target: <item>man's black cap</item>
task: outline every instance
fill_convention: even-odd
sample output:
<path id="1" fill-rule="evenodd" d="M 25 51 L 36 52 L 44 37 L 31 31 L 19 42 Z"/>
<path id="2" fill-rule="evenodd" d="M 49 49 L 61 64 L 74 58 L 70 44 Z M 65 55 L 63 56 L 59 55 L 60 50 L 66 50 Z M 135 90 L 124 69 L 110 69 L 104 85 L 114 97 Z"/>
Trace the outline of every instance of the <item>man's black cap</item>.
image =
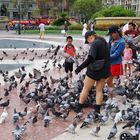
<path id="1" fill-rule="evenodd" d="M 88 44 L 87 38 L 92 35 L 95 35 L 97 33 L 93 31 L 87 31 L 85 34 L 85 44 Z"/>
<path id="2" fill-rule="evenodd" d="M 119 34 L 120 30 L 119 27 L 115 25 L 111 25 L 113 26 L 109 27 L 109 31 L 108 34 L 110 34 L 110 35 L 115 32 L 118 32 Z"/>

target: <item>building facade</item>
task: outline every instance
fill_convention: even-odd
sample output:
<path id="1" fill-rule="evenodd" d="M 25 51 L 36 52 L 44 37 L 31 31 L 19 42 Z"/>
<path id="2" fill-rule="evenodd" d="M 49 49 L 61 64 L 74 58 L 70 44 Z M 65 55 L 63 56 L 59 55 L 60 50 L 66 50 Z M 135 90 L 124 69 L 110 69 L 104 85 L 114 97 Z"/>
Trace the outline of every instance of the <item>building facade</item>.
<path id="1" fill-rule="evenodd" d="M 7 10 L 6 11 L 6 17 L 7 15 L 10 19 L 14 19 L 18 18 L 19 9 L 18 4 L 18 0 L 17 1 L 13 0 L 0 0 L 0 8 L 1 8 L 3 4 L 5 6 Z M 26 19 L 31 17 L 33 12 L 34 12 L 34 8 L 35 10 L 37 6 L 37 3 L 32 1 L 33 0 L 26 0 L 28 1 L 24 0 L 25 1 L 21 0 L 21 17 L 22 19 L 26 18 Z M 1 16 L 1 12 L 0 14 Z"/>
<path id="2" fill-rule="evenodd" d="M 70 8 L 75 0 L 51 0 L 47 1 L 43 0 L 37 0 L 38 9 L 40 9 L 40 15 L 46 15 L 50 17 L 54 16 L 58 17 L 61 12 L 68 12 L 69 15 L 71 13 Z"/>
<path id="3" fill-rule="evenodd" d="M 54 16 L 58 17 L 61 12 L 68 12 L 69 16 L 74 13 L 69 9 L 75 0 L 48 0 L 50 1 L 42 0 L 21 0 L 19 1 L 21 1 L 21 11 L 22 15 L 20 16 L 24 19 L 25 17 L 26 19 L 31 17 L 32 16 L 36 16 L 40 15 L 43 16 L 54 17 Z M 16 18 L 18 18 L 18 2 L 19 0 L 5 0 L 0 0 L 0 9 L 2 5 L 5 5 L 7 9 L 6 16 L 7 16 L 11 19 Z M 1 11 L 0 14 L 1 16 Z"/>
<path id="4" fill-rule="evenodd" d="M 103 4 L 105 7 L 116 6 L 123 6 L 124 8 L 131 9 L 134 11 L 135 11 L 136 15 L 139 16 L 140 16 L 140 0 L 103 0 Z"/>

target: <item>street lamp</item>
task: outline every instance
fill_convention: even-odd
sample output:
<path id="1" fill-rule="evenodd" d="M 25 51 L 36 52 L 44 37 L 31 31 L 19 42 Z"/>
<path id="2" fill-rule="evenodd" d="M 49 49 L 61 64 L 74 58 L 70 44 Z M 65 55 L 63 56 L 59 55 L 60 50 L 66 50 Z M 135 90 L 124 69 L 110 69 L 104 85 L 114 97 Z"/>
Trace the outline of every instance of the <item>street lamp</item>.
<path id="1" fill-rule="evenodd" d="M 18 26 L 18 33 L 20 36 L 21 32 L 20 24 L 21 16 L 21 0 L 18 0 L 18 17 L 19 21 Z"/>

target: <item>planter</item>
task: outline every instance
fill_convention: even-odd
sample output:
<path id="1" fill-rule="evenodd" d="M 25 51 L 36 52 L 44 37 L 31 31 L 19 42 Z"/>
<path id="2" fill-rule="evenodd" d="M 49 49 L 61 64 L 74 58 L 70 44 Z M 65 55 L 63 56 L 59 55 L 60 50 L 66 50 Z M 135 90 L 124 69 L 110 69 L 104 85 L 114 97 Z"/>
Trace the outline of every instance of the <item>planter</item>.
<path id="1" fill-rule="evenodd" d="M 119 26 L 121 24 L 125 24 L 129 21 L 133 20 L 134 21 L 139 25 L 140 25 L 140 17 L 104 17 L 102 18 L 98 18 L 94 19 L 96 20 L 96 28 L 98 29 L 105 30 L 109 28 L 110 26 L 114 24 Z"/>
<path id="2" fill-rule="evenodd" d="M 6 19 L 3 19 L 5 18 L 0 16 L 0 30 L 4 30 L 5 29 L 5 25 L 10 21 Z"/>

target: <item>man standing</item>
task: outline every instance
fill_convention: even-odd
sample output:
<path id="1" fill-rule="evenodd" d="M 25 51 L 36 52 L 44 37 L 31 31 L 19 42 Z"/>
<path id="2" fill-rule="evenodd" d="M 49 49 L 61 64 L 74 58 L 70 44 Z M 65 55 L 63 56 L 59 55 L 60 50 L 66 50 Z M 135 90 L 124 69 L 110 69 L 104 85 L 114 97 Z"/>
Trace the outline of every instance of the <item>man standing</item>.
<path id="1" fill-rule="evenodd" d="M 43 39 L 44 41 L 45 29 L 45 24 L 44 23 L 40 23 L 39 27 L 40 31 L 40 39 Z"/>
<path id="2" fill-rule="evenodd" d="M 124 34 L 125 35 L 127 36 L 129 40 L 135 38 L 138 34 L 136 30 L 135 29 L 136 25 L 132 22 L 131 21 L 128 25 L 128 30 L 125 31 Z"/>

